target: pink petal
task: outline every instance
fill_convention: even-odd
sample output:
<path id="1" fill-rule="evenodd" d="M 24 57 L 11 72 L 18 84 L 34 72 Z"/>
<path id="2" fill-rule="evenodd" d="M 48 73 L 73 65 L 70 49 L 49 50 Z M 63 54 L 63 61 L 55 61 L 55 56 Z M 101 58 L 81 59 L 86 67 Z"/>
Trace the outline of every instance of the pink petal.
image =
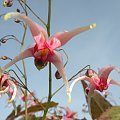
<path id="1" fill-rule="evenodd" d="M 8 76 L 6 74 L 2 74 L 2 76 L 3 76 L 1 81 L 0 82 L 0 87 L 2 88 L 3 85 L 6 80 L 8 80 Z"/>
<path id="2" fill-rule="evenodd" d="M 114 66 L 107 66 L 101 69 L 99 69 L 98 73 L 98 77 L 104 81 L 105 82 L 106 82 L 111 71 L 116 69 L 116 67 Z"/>
<path id="3" fill-rule="evenodd" d="M 69 103 L 71 100 L 71 94 L 70 96 L 69 84 L 65 73 L 64 66 L 62 60 L 61 54 L 59 52 L 55 51 L 54 51 L 53 55 L 49 56 L 47 60 L 50 62 L 52 62 L 56 67 L 63 79 L 66 89 L 67 94 L 69 99 L 67 100 L 70 100 Z"/>
<path id="4" fill-rule="evenodd" d="M 3 67 L 0 69 L 3 71 L 7 70 L 6 69 L 14 64 L 19 61 L 28 57 L 32 57 L 33 56 L 32 52 L 33 48 L 30 48 L 26 49 L 26 50 L 22 52 L 11 61 Z"/>
<path id="5" fill-rule="evenodd" d="M 120 88 L 120 82 L 118 82 L 114 80 L 110 79 L 109 81 L 111 82 L 108 83 L 119 86 Z"/>
<path id="6" fill-rule="evenodd" d="M 35 40 L 37 45 L 37 49 L 40 49 L 38 50 L 45 48 L 45 41 L 46 41 L 42 33 L 38 34 L 40 35 L 34 37 Z"/>
<path id="7" fill-rule="evenodd" d="M 19 19 L 27 23 L 27 25 L 28 25 L 33 36 L 33 37 L 41 35 L 39 34 L 42 33 L 47 40 L 48 38 L 48 34 L 47 33 L 43 28 L 33 21 L 28 17 L 24 15 L 17 12 L 9 12 L 11 13 L 7 13 L 4 17 L 5 21 L 6 20 L 10 18 L 14 18 Z"/>
<path id="8" fill-rule="evenodd" d="M 56 38 L 54 36 L 53 38 L 47 41 L 46 41 L 48 45 L 48 47 L 50 50 L 51 51 L 52 51 L 61 46 L 61 42 Z"/>
<path id="9" fill-rule="evenodd" d="M 97 24 L 93 24 L 91 25 L 82 27 L 74 29 L 74 30 L 69 31 L 65 32 L 57 33 L 52 37 L 55 37 L 60 40 L 61 44 L 61 46 L 67 43 L 70 39 L 79 34 L 86 31 L 91 29 L 97 26 L 95 25 Z"/>

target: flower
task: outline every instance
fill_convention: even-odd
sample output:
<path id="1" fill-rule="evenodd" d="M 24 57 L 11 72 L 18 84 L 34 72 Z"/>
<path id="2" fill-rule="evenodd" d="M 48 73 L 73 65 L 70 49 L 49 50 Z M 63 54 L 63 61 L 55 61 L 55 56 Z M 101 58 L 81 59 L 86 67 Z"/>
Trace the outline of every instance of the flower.
<path id="1" fill-rule="evenodd" d="M 65 74 L 64 65 L 62 61 L 62 57 L 60 53 L 57 50 L 56 52 L 56 48 L 58 48 L 62 46 L 67 43 L 70 39 L 80 33 L 96 27 L 96 24 L 91 24 L 91 25 L 80 28 L 75 29 L 70 31 L 57 33 L 51 37 L 48 37 L 48 35 L 46 31 L 40 26 L 36 23 L 34 22 L 28 17 L 22 14 L 16 12 L 12 12 L 5 15 L 4 18 L 6 20 L 10 18 L 20 19 L 21 20 L 26 22 L 29 27 L 30 30 L 35 41 L 30 47 L 23 52 L 21 53 L 12 60 L 12 61 L 2 68 L 3 71 L 7 68 L 9 67 L 18 61 L 28 57 L 34 57 L 35 59 L 35 64 L 38 69 L 40 69 L 46 66 L 47 62 L 49 62 L 53 63 L 56 67 L 58 71 L 62 77 L 64 81 L 66 88 L 67 93 L 69 100 L 68 98 L 69 103 L 71 101 L 71 97 L 70 93 L 69 86 L 67 78 Z"/>
<path id="2" fill-rule="evenodd" d="M 13 1 L 11 0 L 4 0 L 3 5 L 5 7 L 11 7 L 13 5 Z"/>
<path id="3" fill-rule="evenodd" d="M 67 107 L 65 108 L 64 108 L 66 113 L 65 114 L 62 118 L 62 120 L 76 120 L 76 117 L 77 113 L 73 111 L 72 111 Z"/>
<path id="4" fill-rule="evenodd" d="M 17 90 L 17 88 L 14 82 L 10 80 L 9 79 L 8 75 L 6 74 L 1 74 L 0 77 L 0 95 L 5 94 L 3 93 L 7 93 L 9 97 L 11 97 L 8 101 L 8 102 L 12 102 L 16 96 Z"/>
<path id="5" fill-rule="evenodd" d="M 109 74 L 110 74 L 112 70 L 116 70 L 118 72 L 120 72 L 120 71 L 117 67 L 113 66 L 107 66 L 101 69 L 99 69 L 98 74 L 93 70 L 89 69 L 87 70 L 86 74 L 79 77 L 74 80 L 70 87 L 70 92 L 72 92 L 73 87 L 76 83 L 77 82 L 83 80 L 85 80 L 89 82 L 90 84 L 88 88 L 86 88 L 86 90 L 88 93 L 89 95 L 89 92 L 94 92 L 92 91 L 97 90 L 101 92 L 102 92 L 107 89 L 108 89 L 109 85 L 112 84 L 120 86 L 120 83 L 110 78 L 109 79 Z"/>

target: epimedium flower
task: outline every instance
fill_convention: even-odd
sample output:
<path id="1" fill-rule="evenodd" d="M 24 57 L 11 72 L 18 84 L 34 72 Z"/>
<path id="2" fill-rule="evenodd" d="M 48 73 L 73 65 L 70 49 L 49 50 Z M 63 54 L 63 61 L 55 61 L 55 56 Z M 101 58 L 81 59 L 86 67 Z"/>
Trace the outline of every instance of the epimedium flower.
<path id="1" fill-rule="evenodd" d="M 87 88 L 86 87 L 86 92 L 88 99 L 88 110 L 91 115 L 91 108 L 90 106 L 91 102 L 91 98 L 94 93 L 94 90 L 99 90 L 97 91 L 104 92 L 102 91 L 107 90 L 110 84 L 116 85 L 120 87 L 120 82 L 118 82 L 110 78 L 109 75 L 112 71 L 112 70 L 116 70 L 119 74 L 120 72 L 119 68 L 115 67 L 116 66 L 112 66 L 108 65 L 110 66 L 106 66 L 101 69 L 98 70 L 98 73 L 97 73 L 93 70 L 92 69 L 88 69 L 86 73 L 84 75 L 80 75 L 80 77 L 76 78 L 72 83 L 70 86 L 70 92 L 72 92 L 72 90 L 75 84 L 79 81 L 85 80 L 89 82 L 89 84 Z"/>
<path id="2" fill-rule="evenodd" d="M 101 68 L 103 69 L 99 69 L 98 74 L 93 70 L 89 69 L 87 70 L 86 74 L 83 75 L 79 77 L 74 80 L 70 87 L 70 91 L 72 92 L 73 87 L 78 81 L 85 80 L 89 82 L 90 83 L 88 88 L 86 88 L 87 92 L 89 93 L 90 91 L 94 92 L 92 91 L 97 90 L 101 92 L 102 92 L 107 89 L 108 89 L 109 85 L 112 84 L 119 86 L 120 86 L 120 82 L 118 82 L 110 78 L 109 79 L 109 74 L 113 71 L 111 70 L 115 70 L 119 73 L 120 71 L 117 67 L 113 66 L 107 66 L 105 67 Z"/>
<path id="3" fill-rule="evenodd" d="M 8 75 L 7 74 L 3 74 L 3 72 L 0 76 L 0 95 L 5 94 L 5 93 L 8 94 L 9 97 L 11 97 L 8 101 L 8 102 L 12 102 L 16 96 L 17 92 L 17 87 L 15 83 L 11 80 L 10 80 Z"/>
<path id="4" fill-rule="evenodd" d="M 33 21 L 28 17 L 22 14 L 15 12 L 10 12 L 12 13 L 7 13 L 4 17 L 5 20 L 12 18 L 19 19 L 27 23 L 28 26 L 35 41 L 35 43 L 34 43 L 27 49 L 14 58 L 12 61 L 3 67 L 2 66 L 2 71 L 3 71 L 18 61 L 29 57 L 34 57 L 35 64 L 38 69 L 40 69 L 46 66 L 47 64 L 47 62 L 49 62 L 53 63 L 62 77 L 64 81 L 66 88 L 67 93 L 69 100 L 68 98 L 69 103 L 71 101 L 71 97 L 69 87 L 68 81 L 65 73 L 63 61 L 62 63 L 62 57 L 61 55 L 56 49 L 62 46 L 68 42 L 71 38 L 79 34 L 80 33 L 96 27 L 96 24 L 92 24 L 81 28 L 77 28 L 73 30 L 69 31 L 56 33 L 56 34 L 50 37 L 48 37 L 48 35 L 46 31 L 40 26 L 37 23 Z"/>

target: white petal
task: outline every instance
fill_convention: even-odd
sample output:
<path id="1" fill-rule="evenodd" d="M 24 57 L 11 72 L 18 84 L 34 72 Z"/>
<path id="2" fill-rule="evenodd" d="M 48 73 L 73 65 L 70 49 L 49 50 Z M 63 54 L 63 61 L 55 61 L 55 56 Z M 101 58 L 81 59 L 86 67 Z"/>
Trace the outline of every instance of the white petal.
<path id="1" fill-rule="evenodd" d="M 10 87 L 8 85 L 5 89 L 0 91 L 0 94 L 8 92 L 8 91 Z"/>
<path id="2" fill-rule="evenodd" d="M 9 81 L 10 84 L 12 84 L 10 85 L 14 87 L 13 95 L 12 95 L 11 99 L 8 100 L 8 102 L 12 102 L 16 96 L 17 92 L 17 87 L 14 83 L 13 81 Z"/>
<path id="3" fill-rule="evenodd" d="M 77 82 L 82 80 L 86 80 L 90 82 L 91 80 L 92 79 L 86 76 L 83 76 L 76 78 L 72 83 L 70 86 L 70 91 L 71 93 L 74 86 Z"/>

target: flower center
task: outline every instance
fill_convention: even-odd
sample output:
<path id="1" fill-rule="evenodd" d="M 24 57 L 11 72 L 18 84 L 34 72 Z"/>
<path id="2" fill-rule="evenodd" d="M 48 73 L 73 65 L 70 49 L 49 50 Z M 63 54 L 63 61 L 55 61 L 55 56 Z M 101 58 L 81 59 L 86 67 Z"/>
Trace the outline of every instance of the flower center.
<path id="1" fill-rule="evenodd" d="M 46 59 L 49 53 L 49 49 L 48 48 L 44 48 L 44 49 L 39 50 L 34 53 L 35 58 L 40 59 L 45 57 Z"/>
<path id="2" fill-rule="evenodd" d="M 49 48 L 45 48 L 41 50 L 40 51 L 40 55 L 43 57 L 47 55 L 48 55 L 49 50 L 47 49 Z"/>

